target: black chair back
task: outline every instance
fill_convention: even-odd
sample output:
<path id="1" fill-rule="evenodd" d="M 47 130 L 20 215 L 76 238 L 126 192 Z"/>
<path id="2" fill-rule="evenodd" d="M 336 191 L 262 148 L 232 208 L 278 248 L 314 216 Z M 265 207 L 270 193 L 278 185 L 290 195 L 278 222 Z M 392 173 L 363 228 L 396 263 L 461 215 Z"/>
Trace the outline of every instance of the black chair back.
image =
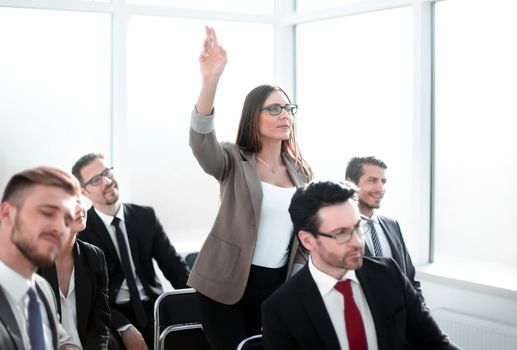
<path id="1" fill-rule="evenodd" d="M 196 295 L 194 289 L 189 288 L 185 289 L 180 289 L 164 293 L 155 301 L 155 321 L 154 350 L 172 349 L 177 350 L 208 350 L 209 346 L 202 328 L 200 314 Z"/>

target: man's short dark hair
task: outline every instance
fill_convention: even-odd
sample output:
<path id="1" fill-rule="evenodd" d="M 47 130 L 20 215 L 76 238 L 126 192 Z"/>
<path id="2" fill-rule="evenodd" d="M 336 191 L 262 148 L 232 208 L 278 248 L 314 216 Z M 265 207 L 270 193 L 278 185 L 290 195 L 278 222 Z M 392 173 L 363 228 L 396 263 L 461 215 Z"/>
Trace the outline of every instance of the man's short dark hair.
<path id="1" fill-rule="evenodd" d="M 345 178 L 350 179 L 356 184 L 358 184 L 361 177 L 364 174 L 363 169 L 363 165 L 367 164 L 368 165 L 372 165 L 377 166 L 383 169 L 387 169 L 387 165 L 383 161 L 372 156 L 365 157 L 353 157 L 349 162 L 347 166 L 346 171 Z"/>
<path id="2" fill-rule="evenodd" d="M 343 203 L 354 196 L 357 190 L 354 186 L 346 183 L 339 183 L 328 181 L 318 181 L 309 183 L 304 186 L 297 189 L 291 200 L 289 211 L 293 225 L 293 231 L 296 237 L 300 230 L 308 231 L 312 233 L 317 232 L 321 223 L 318 216 L 318 211 L 322 208 Z"/>
<path id="3" fill-rule="evenodd" d="M 99 153 L 90 153 L 83 156 L 78 160 L 76 162 L 73 166 L 72 169 L 72 173 L 79 181 L 82 187 L 84 184 L 85 179 L 82 179 L 81 172 L 82 169 L 97 159 L 105 159 L 104 155 L 103 155 Z"/>
<path id="4" fill-rule="evenodd" d="M 12 176 L 8 182 L 3 193 L 2 202 L 8 202 L 19 209 L 23 204 L 29 190 L 36 185 L 41 185 L 57 187 L 62 189 L 71 195 L 76 196 L 80 196 L 80 187 L 78 181 L 69 173 L 63 170 L 52 167 L 42 166 L 23 171 Z"/>

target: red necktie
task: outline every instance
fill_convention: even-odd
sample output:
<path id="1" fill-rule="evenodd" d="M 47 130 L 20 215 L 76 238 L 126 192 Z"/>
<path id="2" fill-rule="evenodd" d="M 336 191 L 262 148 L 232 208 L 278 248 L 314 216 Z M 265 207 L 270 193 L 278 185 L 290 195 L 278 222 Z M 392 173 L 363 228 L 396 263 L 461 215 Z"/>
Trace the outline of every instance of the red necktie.
<path id="1" fill-rule="evenodd" d="M 357 306 L 354 301 L 351 286 L 351 280 L 345 280 L 337 283 L 335 287 L 344 297 L 344 305 L 345 303 L 344 312 L 345 322 L 349 347 L 349 350 L 368 350 L 366 336 L 363 322 Z"/>

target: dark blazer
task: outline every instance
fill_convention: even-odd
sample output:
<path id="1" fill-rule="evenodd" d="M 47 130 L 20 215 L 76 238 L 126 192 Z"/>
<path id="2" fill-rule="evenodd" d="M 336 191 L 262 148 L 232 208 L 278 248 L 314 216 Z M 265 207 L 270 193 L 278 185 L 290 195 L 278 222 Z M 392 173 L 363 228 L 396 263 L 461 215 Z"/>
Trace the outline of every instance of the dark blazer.
<path id="1" fill-rule="evenodd" d="M 76 309 L 78 334 L 82 345 L 85 350 L 107 349 L 109 332 L 110 318 L 110 310 L 108 300 L 108 277 L 104 254 L 99 248 L 88 243 L 76 240 L 73 250 L 75 274 Z M 57 301 L 60 301 L 60 296 L 58 278 L 55 264 L 51 267 L 39 269 L 38 273 L 46 279 L 50 284 L 56 297 Z M 61 316 L 61 303 L 57 302 L 58 312 Z"/>
<path id="2" fill-rule="evenodd" d="M 23 343 L 22 336 L 13 312 L 10 306 L 0 282 L 0 349 L 5 350 L 25 350 Z M 34 275 L 36 287 L 40 300 L 44 303 L 50 325 L 53 335 L 53 340 L 54 348 L 57 349 L 59 344 L 67 343 L 64 339 L 70 339 L 57 319 L 56 302 L 49 284 L 41 276 Z"/>
<path id="3" fill-rule="evenodd" d="M 443 333 L 431 316 L 427 308 L 421 303 L 417 293 L 395 263 L 391 258 L 364 258 L 362 267 L 355 272 L 370 308 L 375 326 L 379 350 L 394 350 L 405 349 L 406 342 L 410 341 L 416 349 L 438 350 L 443 349 L 458 349 L 452 344 L 446 341 Z M 302 269 L 275 292 L 262 304 L 264 346 L 266 350 L 277 349 L 340 350 L 339 342 L 322 298 L 306 264 Z"/>
<path id="4" fill-rule="evenodd" d="M 415 275 L 416 271 L 404 241 L 399 224 L 396 220 L 383 216 L 378 216 L 379 223 L 385 233 L 392 252 L 392 258 L 396 261 L 404 275 L 406 276 L 417 291 L 422 302 L 426 303 L 422 293 L 420 282 L 415 280 Z M 371 257 L 372 255 L 371 251 L 365 243 L 365 256 Z"/>
<path id="5" fill-rule="evenodd" d="M 163 289 L 154 269 L 153 260 L 154 258 L 164 275 L 174 288 L 185 288 L 189 272 L 184 260 L 180 256 L 170 242 L 152 208 L 130 204 L 123 204 L 126 229 L 132 257 L 138 277 L 142 283 L 147 294 L 153 302 L 162 293 Z M 108 285 L 109 293 L 109 301 L 111 308 L 111 327 L 116 329 L 130 323 L 124 315 L 116 309 L 116 297 L 124 279 L 120 261 L 111 238 L 103 222 L 92 207 L 88 211 L 88 218 L 85 230 L 80 233 L 78 237 L 82 240 L 88 242 L 101 248 L 105 255 L 109 281 Z"/>
<path id="6" fill-rule="evenodd" d="M 261 182 L 258 176 L 255 153 L 243 152 L 237 144 L 227 142 L 219 143 L 212 127 L 210 132 L 203 134 L 191 128 L 189 141 L 194 155 L 204 171 L 217 179 L 220 186 L 220 204 L 217 217 L 200 251 L 192 270 L 188 284 L 202 294 L 220 303 L 231 305 L 236 304 L 243 296 L 249 275 L 255 247 L 263 197 Z M 288 173 L 295 186 L 299 187 L 311 180 L 296 162 L 286 154 L 281 154 Z M 295 262 L 303 265 L 306 261 L 306 254 L 300 249 L 298 239 L 292 238 L 287 265 L 287 276 L 291 275 L 292 267 Z M 198 116 L 194 111 L 191 127 L 198 122 L 213 123 L 213 118 Z"/>

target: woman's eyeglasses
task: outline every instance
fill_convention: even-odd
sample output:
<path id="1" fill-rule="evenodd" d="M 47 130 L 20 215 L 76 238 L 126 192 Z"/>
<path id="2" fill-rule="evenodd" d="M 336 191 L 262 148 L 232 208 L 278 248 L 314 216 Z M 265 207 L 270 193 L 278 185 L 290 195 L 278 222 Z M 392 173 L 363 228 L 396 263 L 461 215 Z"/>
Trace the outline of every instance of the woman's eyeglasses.
<path id="1" fill-rule="evenodd" d="M 286 104 L 282 106 L 283 105 L 277 104 L 272 104 L 261 108 L 261 111 L 267 110 L 270 115 L 272 116 L 276 116 L 281 114 L 283 108 L 289 115 L 293 116 L 297 113 L 298 105 L 294 104 Z"/>

